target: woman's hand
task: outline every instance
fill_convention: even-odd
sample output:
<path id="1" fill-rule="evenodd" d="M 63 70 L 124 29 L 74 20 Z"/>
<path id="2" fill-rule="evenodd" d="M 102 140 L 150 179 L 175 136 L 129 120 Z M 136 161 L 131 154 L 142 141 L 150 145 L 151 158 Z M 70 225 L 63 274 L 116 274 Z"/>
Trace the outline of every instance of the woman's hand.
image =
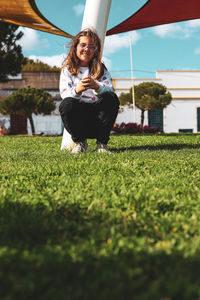
<path id="1" fill-rule="evenodd" d="M 84 91 L 88 89 L 91 89 L 98 90 L 99 86 L 99 85 L 92 77 L 88 76 L 83 78 L 82 79 L 76 87 L 76 92 L 77 94 L 81 94 Z"/>
<path id="2" fill-rule="evenodd" d="M 83 86 L 87 89 L 92 89 L 97 90 L 99 88 L 99 84 L 90 76 L 89 76 L 82 78 L 81 82 Z"/>

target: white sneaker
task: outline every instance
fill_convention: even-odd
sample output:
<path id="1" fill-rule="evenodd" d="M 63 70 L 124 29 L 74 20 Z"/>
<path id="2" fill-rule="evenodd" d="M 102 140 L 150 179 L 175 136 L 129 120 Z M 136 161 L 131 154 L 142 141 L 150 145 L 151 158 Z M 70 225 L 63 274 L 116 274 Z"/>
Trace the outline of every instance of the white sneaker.
<path id="1" fill-rule="evenodd" d="M 88 145 L 86 142 L 78 142 L 80 143 L 75 143 L 75 145 L 72 151 L 73 154 L 76 154 L 85 153 L 87 149 Z"/>
<path id="2" fill-rule="evenodd" d="M 107 145 L 106 144 L 98 143 L 97 146 L 97 151 L 100 153 L 106 153 L 111 154 L 111 152 L 109 150 Z"/>

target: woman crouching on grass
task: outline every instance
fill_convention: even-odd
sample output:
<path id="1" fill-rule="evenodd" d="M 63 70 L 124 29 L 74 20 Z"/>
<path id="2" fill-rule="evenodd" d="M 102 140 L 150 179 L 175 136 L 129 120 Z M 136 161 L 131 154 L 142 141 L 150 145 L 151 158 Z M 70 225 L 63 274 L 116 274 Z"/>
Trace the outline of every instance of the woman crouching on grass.
<path id="1" fill-rule="evenodd" d="M 84 153 L 87 148 L 87 138 L 97 139 L 97 152 L 109 152 L 107 145 L 109 137 L 118 113 L 119 105 L 119 100 L 115 93 L 113 88 L 110 74 L 100 59 L 101 55 L 101 43 L 97 33 L 90 29 L 86 29 L 78 33 L 73 39 L 71 47 L 68 55 L 64 61 L 60 78 L 60 93 L 63 100 L 60 105 L 59 109 L 65 129 L 70 133 L 75 146 L 72 150 L 72 153 Z"/>

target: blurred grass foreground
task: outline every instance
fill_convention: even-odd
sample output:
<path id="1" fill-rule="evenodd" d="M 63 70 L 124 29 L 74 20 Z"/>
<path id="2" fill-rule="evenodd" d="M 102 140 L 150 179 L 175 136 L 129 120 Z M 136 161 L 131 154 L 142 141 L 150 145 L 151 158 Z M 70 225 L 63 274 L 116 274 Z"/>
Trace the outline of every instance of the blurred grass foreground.
<path id="1" fill-rule="evenodd" d="M 112 135 L 109 143 L 112 155 L 95 153 L 95 141 L 89 139 L 89 151 L 84 155 L 73 155 L 60 151 L 61 137 L 0 136 L 0 300 L 40 300 L 97 299 L 176 300 L 200 300 L 200 143 L 200 135 L 185 134 L 163 135 L 140 135 Z"/>

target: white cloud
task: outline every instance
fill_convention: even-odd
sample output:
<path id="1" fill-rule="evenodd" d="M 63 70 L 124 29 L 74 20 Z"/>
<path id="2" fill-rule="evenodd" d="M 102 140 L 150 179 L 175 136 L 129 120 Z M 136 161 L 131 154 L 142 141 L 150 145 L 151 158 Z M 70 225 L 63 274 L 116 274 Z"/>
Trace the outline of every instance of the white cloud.
<path id="1" fill-rule="evenodd" d="M 61 67 L 63 61 L 66 55 L 66 54 L 63 53 L 63 54 L 51 56 L 36 56 L 32 55 L 28 57 L 36 62 L 38 60 L 51 66 L 54 66 Z"/>
<path id="2" fill-rule="evenodd" d="M 162 38 L 167 37 L 171 37 L 175 35 L 179 34 L 184 31 L 183 30 L 183 29 L 180 25 L 174 24 L 164 24 L 166 25 L 155 26 L 157 27 L 153 28 L 153 32 L 157 35 Z"/>
<path id="3" fill-rule="evenodd" d="M 197 20 L 192 20 L 187 22 L 188 26 L 191 28 L 195 28 L 200 27 L 200 19 L 195 19 Z"/>
<path id="4" fill-rule="evenodd" d="M 76 4 L 78 5 L 74 5 L 73 8 L 74 11 L 77 16 L 83 15 L 82 14 L 84 10 L 84 6 L 85 8 L 84 4 Z"/>
<path id="5" fill-rule="evenodd" d="M 200 19 L 196 19 L 198 20 L 193 20 L 179 23 L 171 24 L 167 24 L 154 27 L 152 30 L 154 34 L 162 38 L 175 38 L 184 39 L 192 37 L 192 38 L 196 38 L 197 36 L 197 32 L 199 32 L 200 24 Z"/>
<path id="6" fill-rule="evenodd" d="M 199 55 L 200 53 L 200 48 L 196 48 L 194 51 L 195 54 Z"/>
<path id="7" fill-rule="evenodd" d="M 106 68 L 110 71 L 112 68 L 112 63 L 111 59 L 108 58 L 103 56 L 102 58 L 102 62 L 105 64 Z"/>
<path id="8" fill-rule="evenodd" d="M 34 30 L 33 29 L 20 27 L 19 30 L 23 32 L 23 36 L 22 37 L 18 42 L 19 45 L 21 45 L 23 50 L 28 51 L 29 51 L 36 48 L 40 46 L 40 47 L 42 46 L 47 47 L 48 45 L 48 41 L 45 39 L 41 40 L 39 37 L 38 33 Z"/>
<path id="9" fill-rule="evenodd" d="M 106 37 L 105 41 L 104 46 L 103 54 L 106 56 L 118 51 L 122 49 L 123 48 L 128 48 L 130 45 L 130 38 L 132 41 L 132 43 L 136 43 L 140 38 L 140 35 L 135 31 L 121 35 L 114 35 Z"/>

